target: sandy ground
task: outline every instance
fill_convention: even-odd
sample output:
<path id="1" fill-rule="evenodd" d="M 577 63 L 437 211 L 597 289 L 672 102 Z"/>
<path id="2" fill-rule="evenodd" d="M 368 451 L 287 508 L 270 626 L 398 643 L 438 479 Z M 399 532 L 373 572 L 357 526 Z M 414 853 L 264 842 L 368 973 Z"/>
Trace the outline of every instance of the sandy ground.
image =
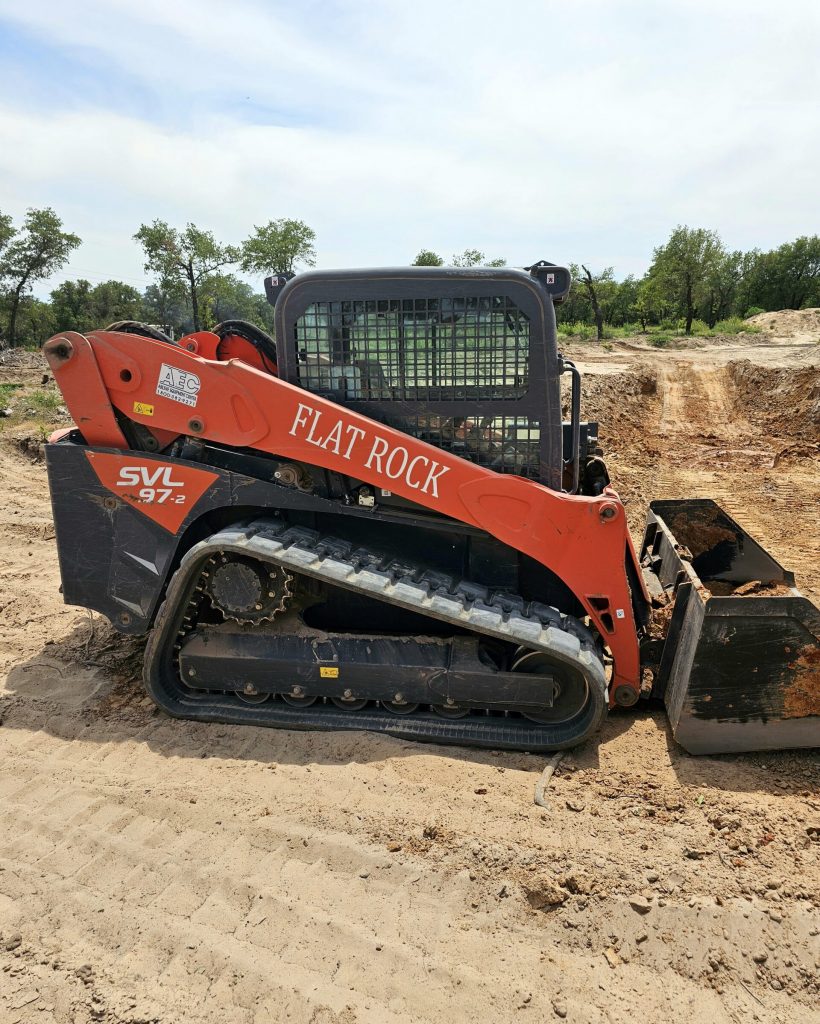
<path id="1" fill-rule="evenodd" d="M 813 751 L 694 759 L 674 745 L 660 712 L 613 713 L 601 737 L 565 758 L 551 784 L 549 812 L 533 805 L 533 789 L 544 762 L 533 756 L 462 751 L 352 733 L 336 736 L 197 725 L 169 720 L 153 708 L 138 684 L 140 645 L 117 637 L 100 617 L 62 605 L 44 469 L 9 444 L 0 448 L 0 711 L 0 1022 L 185 1024 L 283 1021 L 328 1024 L 368 1022 L 606 1021 L 813 1022 L 820 1022 L 820 762 Z M 661 351 L 630 341 L 605 352 L 587 344 L 572 352 L 585 373 L 587 413 L 600 416 L 609 466 L 638 529 L 649 497 L 716 496 L 797 575 L 802 590 L 820 602 L 820 393 L 817 334 L 798 325 L 777 334 Z"/>

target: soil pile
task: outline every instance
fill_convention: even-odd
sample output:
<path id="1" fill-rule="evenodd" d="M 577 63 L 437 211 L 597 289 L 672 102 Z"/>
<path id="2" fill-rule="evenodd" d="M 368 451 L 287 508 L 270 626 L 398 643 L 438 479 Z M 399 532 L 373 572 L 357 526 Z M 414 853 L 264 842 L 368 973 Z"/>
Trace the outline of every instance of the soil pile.
<path id="1" fill-rule="evenodd" d="M 605 449 L 631 447 L 638 443 L 642 445 L 645 439 L 647 424 L 657 403 L 658 380 L 656 372 L 651 366 L 638 363 L 628 372 L 603 374 L 591 373 L 586 374 L 583 381 L 582 414 L 583 418 L 600 423 L 599 431 Z"/>
<path id="2" fill-rule="evenodd" d="M 784 310 L 760 313 L 748 318 L 746 322 L 762 329 L 778 338 L 794 338 L 798 336 L 813 336 L 815 340 L 820 341 L 820 308 L 808 308 L 799 310 Z"/>

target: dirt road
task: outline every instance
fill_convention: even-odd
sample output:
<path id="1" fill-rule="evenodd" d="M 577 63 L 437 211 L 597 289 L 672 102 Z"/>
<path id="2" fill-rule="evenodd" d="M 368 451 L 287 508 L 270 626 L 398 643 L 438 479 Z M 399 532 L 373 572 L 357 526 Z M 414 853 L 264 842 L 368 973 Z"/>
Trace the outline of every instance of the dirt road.
<path id="1" fill-rule="evenodd" d="M 820 1022 L 820 763 L 811 751 L 695 759 L 676 748 L 659 713 L 612 714 L 601 738 L 566 757 L 549 788 L 550 811 L 534 807 L 531 794 L 544 762 L 532 756 L 459 751 L 352 733 L 340 737 L 197 725 L 167 720 L 144 697 L 138 682 L 140 643 L 121 641 L 100 618 L 61 604 L 44 469 L 7 445 L 0 456 L 0 680 L 4 681 L 0 735 L 0 1022 L 196 1024 L 527 1021 L 617 1022 L 639 1015 L 646 1022 Z M 817 353 L 792 337 L 775 344 L 653 352 L 638 344 L 574 352 L 586 372 L 587 411 L 600 416 L 610 467 L 637 526 L 649 497 L 715 496 L 796 573 L 802 590 L 820 601 L 820 525 L 817 498 L 820 426 L 809 403 L 819 400 Z"/>

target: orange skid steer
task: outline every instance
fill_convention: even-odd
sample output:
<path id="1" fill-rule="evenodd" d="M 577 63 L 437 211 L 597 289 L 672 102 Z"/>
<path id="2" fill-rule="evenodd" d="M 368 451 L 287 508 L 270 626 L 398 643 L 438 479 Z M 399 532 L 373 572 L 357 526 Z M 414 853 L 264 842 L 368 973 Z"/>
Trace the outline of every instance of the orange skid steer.
<path id="1" fill-rule="evenodd" d="M 580 419 L 580 373 L 558 353 L 554 307 L 570 291 L 569 271 L 542 261 L 527 270 L 411 268 L 310 273 L 265 281 L 275 312 L 275 341 L 253 325 L 233 320 L 173 342 L 153 328 L 129 321 L 87 335 L 64 332 L 45 342 L 44 352 L 76 425 L 47 445 L 47 460 L 65 601 L 102 612 L 121 633 L 148 634 L 143 679 L 152 698 L 171 715 L 207 721 L 305 729 L 367 729 L 416 740 L 545 752 L 573 746 L 595 733 L 610 708 L 663 698 L 676 740 L 693 753 L 808 746 L 820 743 L 820 612 L 794 588 L 794 578 L 711 501 L 657 501 L 650 506 L 643 543 L 636 553 L 598 445 L 597 424 Z M 571 375 L 571 419 L 562 421 L 561 375 Z"/>

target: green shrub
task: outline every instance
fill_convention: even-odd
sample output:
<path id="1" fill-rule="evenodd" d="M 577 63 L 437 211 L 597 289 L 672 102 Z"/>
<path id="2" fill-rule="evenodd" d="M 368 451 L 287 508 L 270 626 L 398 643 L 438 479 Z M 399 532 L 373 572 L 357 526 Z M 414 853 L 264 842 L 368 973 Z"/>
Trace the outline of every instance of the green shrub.
<path id="1" fill-rule="evenodd" d="M 747 309 L 744 315 L 744 318 L 748 318 L 757 315 L 761 313 L 766 312 L 762 307 L 752 306 Z"/>
<path id="2" fill-rule="evenodd" d="M 654 347 L 663 348 L 667 347 L 672 337 L 672 333 L 668 331 L 659 331 L 650 335 L 650 344 L 654 346 Z"/>
<path id="3" fill-rule="evenodd" d="M 641 332 L 639 325 L 629 325 L 615 326 L 608 324 L 604 324 L 604 339 L 627 338 Z"/>
<path id="4" fill-rule="evenodd" d="M 62 403 L 62 398 L 59 392 L 45 389 L 30 392 L 24 399 L 27 409 L 37 414 L 43 415 L 54 414 Z"/>
<path id="5" fill-rule="evenodd" d="M 713 334 L 724 334 L 735 335 L 741 333 L 761 333 L 761 328 L 756 325 L 747 324 L 744 320 L 739 317 L 732 317 L 725 320 L 718 321 L 713 329 Z"/>
<path id="6" fill-rule="evenodd" d="M 0 408 L 7 408 L 14 397 L 16 390 L 23 386 L 22 384 L 12 383 L 6 383 L 1 385 L 0 386 Z"/>
<path id="7" fill-rule="evenodd" d="M 557 330 L 562 336 L 576 338 L 583 341 L 588 340 L 596 335 L 596 330 L 594 326 L 581 322 L 576 321 L 559 324 Z"/>

